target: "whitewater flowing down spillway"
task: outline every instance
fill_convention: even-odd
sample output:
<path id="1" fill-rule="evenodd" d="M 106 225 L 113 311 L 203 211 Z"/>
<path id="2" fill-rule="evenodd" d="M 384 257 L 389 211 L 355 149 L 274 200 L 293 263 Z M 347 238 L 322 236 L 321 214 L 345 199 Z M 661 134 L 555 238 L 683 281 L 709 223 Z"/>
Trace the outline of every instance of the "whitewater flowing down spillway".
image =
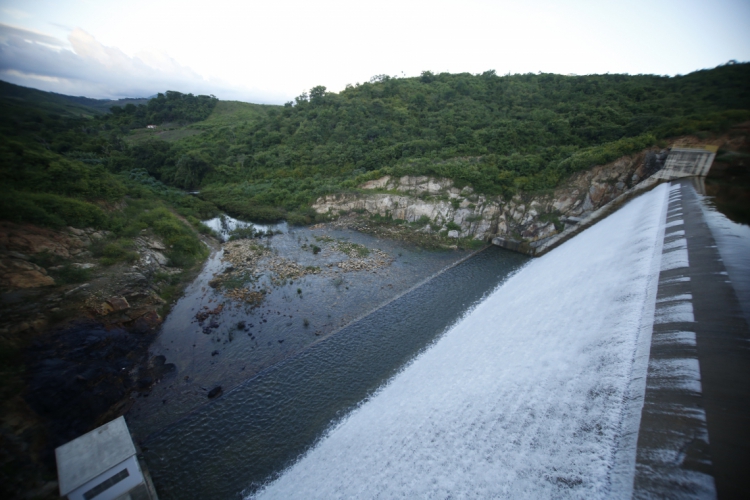
<path id="1" fill-rule="evenodd" d="M 256 493 L 258 498 L 566 498 L 630 497 L 635 460 L 635 443 L 640 415 L 639 399 L 643 394 L 669 187 L 663 185 L 634 200 L 615 213 L 543 257 L 533 261 L 497 289 L 380 390 L 329 431 L 325 437 L 279 477 Z"/>

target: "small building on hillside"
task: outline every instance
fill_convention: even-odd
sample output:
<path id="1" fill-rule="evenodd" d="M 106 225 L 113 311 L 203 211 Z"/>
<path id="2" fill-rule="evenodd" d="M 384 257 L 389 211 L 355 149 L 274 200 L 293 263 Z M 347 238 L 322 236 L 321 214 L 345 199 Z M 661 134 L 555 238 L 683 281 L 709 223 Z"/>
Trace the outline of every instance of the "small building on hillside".
<path id="1" fill-rule="evenodd" d="M 124 418 L 120 417 L 55 449 L 58 473 L 60 496 L 73 500 L 157 500 L 156 495 L 152 485 L 146 479 L 136 456 L 136 449 Z"/>
<path id="2" fill-rule="evenodd" d="M 155 125 L 147 125 L 147 129 L 155 129 L 158 127 Z"/>

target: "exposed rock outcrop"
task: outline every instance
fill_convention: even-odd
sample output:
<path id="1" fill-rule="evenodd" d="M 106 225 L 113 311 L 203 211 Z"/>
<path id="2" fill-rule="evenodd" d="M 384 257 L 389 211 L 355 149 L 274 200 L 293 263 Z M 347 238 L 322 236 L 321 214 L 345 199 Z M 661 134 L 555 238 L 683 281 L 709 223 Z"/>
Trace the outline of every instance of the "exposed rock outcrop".
<path id="1" fill-rule="evenodd" d="M 4 258 L 0 258 L 0 285 L 4 288 L 21 289 L 51 286 L 55 284 L 54 279 L 47 275 L 47 271 L 39 266 L 22 258 L 21 259 L 10 255 Z"/>
<path id="2" fill-rule="evenodd" d="M 168 267 L 168 258 L 161 252 L 166 250 L 165 245 L 146 231 L 134 239 L 134 249 L 140 256 L 135 266 L 125 262 L 103 267 L 89 252 L 92 243 L 110 237 L 109 231 L 69 227 L 59 230 L 43 228 L 30 224 L 18 224 L 0 220 L 0 293 L 23 294 L 24 300 L 13 299 L 1 308 L 0 335 L 14 334 L 30 331 L 40 333 L 61 320 L 94 319 L 111 327 L 123 327 L 142 332 L 154 330 L 162 321 L 158 311 L 165 303 L 158 295 L 159 286 L 154 280 L 160 275 L 176 273 L 181 270 Z M 80 284 L 69 284 L 70 271 L 78 272 L 78 279 L 84 277 L 87 282 Z"/>
<path id="3" fill-rule="evenodd" d="M 520 193 L 507 200 L 500 197 L 489 197 L 476 193 L 469 185 L 459 189 L 451 180 L 414 176 L 395 178 L 387 176 L 362 184 L 360 188 L 374 193 L 329 195 L 318 199 L 312 207 L 319 213 L 336 214 L 355 211 L 423 224 L 425 233 L 439 231 L 451 238 L 469 238 L 485 240 L 498 236 L 525 242 L 536 242 L 550 237 L 563 230 L 566 224 L 575 224 L 579 218 L 605 205 L 661 168 L 669 151 L 653 148 L 635 155 L 627 156 L 610 163 L 577 173 L 552 192 L 531 194 Z"/>

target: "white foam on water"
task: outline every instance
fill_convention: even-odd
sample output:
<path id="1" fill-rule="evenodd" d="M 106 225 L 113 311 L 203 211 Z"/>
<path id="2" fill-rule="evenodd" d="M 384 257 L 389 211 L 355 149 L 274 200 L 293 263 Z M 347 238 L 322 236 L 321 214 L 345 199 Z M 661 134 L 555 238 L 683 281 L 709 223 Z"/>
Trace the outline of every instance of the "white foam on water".
<path id="1" fill-rule="evenodd" d="M 676 277 L 668 278 L 660 280 L 661 283 L 668 284 L 676 283 L 681 282 L 688 282 L 690 281 L 690 277 L 686 276 L 678 276 L 680 277 Z"/>
<path id="2" fill-rule="evenodd" d="M 655 322 L 659 324 L 675 322 L 695 322 L 692 302 L 687 301 L 672 303 L 660 304 L 655 313 Z"/>
<path id="3" fill-rule="evenodd" d="M 653 359 L 649 362 L 651 370 L 649 376 L 650 384 L 659 388 L 676 388 L 698 393 L 702 393 L 702 387 L 700 373 L 699 361 L 694 358 L 675 358 L 671 359 L 661 359 L 657 360 Z"/>
<path id="4" fill-rule="evenodd" d="M 688 301 L 692 300 L 692 293 L 683 293 L 685 294 L 680 294 L 667 297 L 662 297 L 664 298 L 657 299 L 657 303 L 671 302 L 680 301 Z"/>
<path id="5" fill-rule="evenodd" d="M 262 232 L 270 231 L 280 231 L 284 233 L 288 232 L 288 227 L 286 222 L 275 224 L 259 224 L 243 221 L 224 215 L 209 220 L 201 221 L 206 225 L 226 240 L 231 236 L 231 232 L 237 229 L 253 228 L 254 230 Z"/>
<path id="6" fill-rule="evenodd" d="M 687 247 L 670 251 L 665 251 L 662 256 L 661 265 L 661 270 L 666 271 L 685 267 L 689 267 L 689 261 Z"/>
<path id="7" fill-rule="evenodd" d="M 653 337 L 652 344 L 665 345 L 677 344 L 683 346 L 694 347 L 697 345 L 697 341 L 695 332 L 689 331 L 675 331 L 661 334 Z"/>
<path id="8" fill-rule="evenodd" d="M 684 220 L 682 219 L 678 219 L 667 223 L 665 227 L 668 228 L 676 226 L 683 225 L 684 224 Z"/>
<path id="9" fill-rule="evenodd" d="M 650 325 L 660 258 L 667 190 L 666 183 L 637 198 L 612 215 L 527 266 L 503 284 L 374 395 L 331 429 L 324 438 L 274 481 L 257 492 L 256 498 L 303 499 L 372 498 L 610 498 L 630 495 L 624 485 L 631 484 L 636 458 L 622 472 L 630 477 L 616 479 L 618 447 L 639 423 L 628 422 L 631 381 L 645 379 L 645 368 L 633 370 L 635 357 L 651 339 L 642 333 L 644 318 Z"/>
<path id="10" fill-rule="evenodd" d="M 673 241 L 663 244 L 663 250 L 666 251 L 677 249 L 687 249 L 687 240 L 684 238 L 680 238 Z"/>

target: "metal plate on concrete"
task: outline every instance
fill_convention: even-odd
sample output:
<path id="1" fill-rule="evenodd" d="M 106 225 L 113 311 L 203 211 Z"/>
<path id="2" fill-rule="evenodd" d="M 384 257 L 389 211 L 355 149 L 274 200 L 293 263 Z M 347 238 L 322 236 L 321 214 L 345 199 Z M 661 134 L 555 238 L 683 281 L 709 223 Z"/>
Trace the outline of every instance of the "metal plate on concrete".
<path id="1" fill-rule="evenodd" d="M 55 449 L 61 496 L 65 496 L 72 491 L 135 454 L 136 450 L 126 423 L 124 417 L 120 417 L 66 444 Z"/>

